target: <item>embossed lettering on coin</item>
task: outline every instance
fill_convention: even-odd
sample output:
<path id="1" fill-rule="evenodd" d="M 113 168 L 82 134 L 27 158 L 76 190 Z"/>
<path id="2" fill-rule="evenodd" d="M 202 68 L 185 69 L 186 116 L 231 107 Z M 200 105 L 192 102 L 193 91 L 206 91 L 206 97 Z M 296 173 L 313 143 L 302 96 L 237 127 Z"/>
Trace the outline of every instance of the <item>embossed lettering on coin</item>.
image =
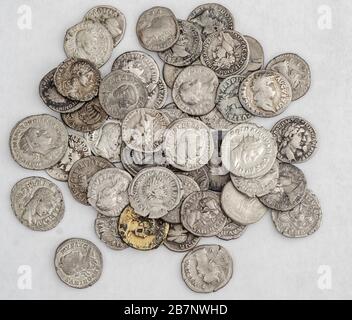
<path id="1" fill-rule="evenodd" d="M 250 36 L 246 35 L 243 37 L 247 40 L 249 47 L 249 61 L 247 67 L 243 70 L 241 74 L 244 76 L 247 76 L 253 72 L 257 71 L 263 68 L 264 62 L 264 51 L 261 45 L 257 40 Z"/>
<path id="2" fill-rule="evenodd" d="M 240 237 L 244 232 L 247 228 L 247 226 L 241 225 L 233 221 L 232 219 L 228 218 L 226 224 L 222 230 L 217 236 L 220 239 L 225 240 L 227 241 L 236 239 Z"/>

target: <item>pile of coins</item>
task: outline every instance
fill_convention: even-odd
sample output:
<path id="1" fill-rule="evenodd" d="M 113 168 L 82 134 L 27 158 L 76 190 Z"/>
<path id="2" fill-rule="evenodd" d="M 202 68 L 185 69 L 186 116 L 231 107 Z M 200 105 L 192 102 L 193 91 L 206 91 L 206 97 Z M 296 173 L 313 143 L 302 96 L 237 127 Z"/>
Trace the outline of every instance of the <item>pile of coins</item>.
<path id="1" fill-rule="evenodd" d="M 241 237 L 248 225 L 258 222 L 270 209 L 275 228 L 286 237 L 306 237 L 319 229 L 322 213 L 317 197 L 308 189 L 304 173 L 295 165 L 310 158 L 317 147 L 316 132 L 309 122 L 297 116 L 281 119 L 270 131 L 251 122 L 254 117 L 274 117 L 285 111 L 291 102 L 303 97 L 310 87 L 311 76 L 308 64 L 296 54 L 283 54 L 271 60 L 264 69 L 263 49 L 258 41 L 235 30 L 234 18 L 228 9 L 218 4 L 203 4 L 194 9 L 186 20 L 177 20 L 172 11 L 164 7 L 154 7 L 142 13 L 137 22 L 136 33 L 142 47 L 157 54 L 164 63 L 162 73 L 152 56 L 142 51 L 124 52 L 114 61 L 111 72 L 102 78 L 99 68 L 107 62 L 124 35 L 125 17 L 117 8 L 101 6 L 91 9 L 82 21 L 67 31 L 63 45 L 68 58 L 45 76 L 40 83 L 40 97 L 49 108 L 61 114 L 62 122 L 55 117 L 45 114 L 30 116 L 20 121 L 11 132 L 10 147 L 12 155 L 17 163 L 27 169 L 44 170 L 54 179 L 66 181 L 75 200 L 96 209 L 95 232 L 110 249 L 121 250 L 130 247 L 140 250 L 152 250 L 163 244 L 172 251 L 188 252 L 182 262 L 182 276 L 188 287 L 197 292 L 214 292 L 225 286 L 233 275 L 233 261 L 227 250 L 219 245 L 198 245 L 201 238 L 215 236 L 226 241 Z M 58 225 L 64 214 L 63 194 L 54 183 L 42 177 L 28 177 L 18 182 L 12 189 L 11 202 L 14 213 L 21 223 L 34 230 L 47 231 Z M 64 241 L 56 250 L 55 266 L 58 275 L 69 287 L 82 288 L 95 284 L 102 272 L 102 254 L 95 244 L 85 239 L 75 238 Z M 169 87 L 173 101 L 167 104 Z"/>

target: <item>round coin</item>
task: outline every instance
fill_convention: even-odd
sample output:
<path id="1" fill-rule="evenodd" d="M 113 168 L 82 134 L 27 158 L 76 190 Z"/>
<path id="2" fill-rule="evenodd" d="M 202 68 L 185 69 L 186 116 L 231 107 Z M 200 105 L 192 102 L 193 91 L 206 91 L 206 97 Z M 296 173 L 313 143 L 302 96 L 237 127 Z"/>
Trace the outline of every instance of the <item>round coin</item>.
<path id="1" fill-rule="evenodd" d="M 249 47 L 249 61 L 247 67 L 243 70 L 241 74 L 244 76 L 248 76 L 250 74 L 263 68 L 264 62 L 264 51 L 261 45 L 257 40 L 250 36 L 246 35 L 243 37 L 247 40 Z"/>
<path id="2" fill-rule="evenodd" d="M 205 115 L 200 116 L 201 121 L 202 121 L 210 128 L 216 130 L 230 129 L 234 127 L 233 123 L 225 119 L 224 117 L 217 108 L 214 108 L 211 112 Z"/>
<path id="3" fill-rule="evenodd" d="M 200 239 L 200 238 L 187 231 L 182 225 L 183 224 L 170 224 L 170 228 L 167 236 L 164 242 L 164 245 L 169 249 L 176 252 L 183 252 L 188 251 L 192 249 L 199 243 Z"/>
<path id="4" fill-rule="evenodd" d="M 174 171 L 178 174 L 186 175 L 187 176 L 192 178 L 197 183 L 201 190 L 202 191 L 207 191 L 209 188 L 209 178 L 208 171 L 206 167 L 207 166 L 204 166 L 198 169 L 186 172 L 184 171 Z"/>
<path id="5" fill-rule="evenodd" d="M 146 104 L 146 108 L 160 109 L 164 107 L 167 100 L 167 93 L 168 95 L 167 87 L 163 79 L 161 77 L 158 81 L 157 85 L 153 91 L 148 94 L 148 99 Z"/>
<path id="6" fill-rule="evenodd" d="M 244 232 L 247 228 L 247 226 L 241 225 L 233 221 L 232 219 L 228 218 L 226 224 L 222 230 L 217 236 L 219 239 L 229 241 L 229 240 L 233 240 L 239 238 Z"/>
<path id="7" fill-rule="evenodd" d="M 179 119 L 186 118 L 190 117 L 185 113 L 178 109 L 175 103 L 169 103 L 171 104 L 167 104 L 161 111 L 164 115 L 166 115 L 170 122 L 171 123 Z"/>
<path id="8" fill-rule="evenodd" d="M 170 89 L 172 89 L 175 81 L 180 72 L 185 68 L 182 67 L 178 67 L 165 63 L 163 67 L 163 77 L 166 84 Z"/>

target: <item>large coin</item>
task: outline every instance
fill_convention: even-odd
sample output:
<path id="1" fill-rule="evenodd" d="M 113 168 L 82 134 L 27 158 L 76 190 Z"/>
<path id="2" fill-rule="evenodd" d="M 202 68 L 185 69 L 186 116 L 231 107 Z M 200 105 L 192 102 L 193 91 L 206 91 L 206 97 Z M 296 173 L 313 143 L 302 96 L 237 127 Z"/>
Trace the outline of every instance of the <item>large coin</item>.
<path id="1" fill-rule="evenodd" d="M 46 231 L 52 229 L 57 226 L 64 216 L 65 205 L 64 204 L 63 196 L 59 188 L 53 182 L 41 177 L 29 177 L 21 180 L 15 184 L 11 191 L 11 206 L 16 216 L 21 223 L 32 230 L 39 231 Z"/>
<path id="2" fill-rule="evenodd" d="M 264 62 L 264 51 L 261 45 L 257 40 L 250 36 L 246 35 L 243 37 L 247 40 L 249 47 L 249 61 L 247 67 L 243 70 L 241 74 L 244 76 L 247 76 L 253 72 L 257 71 L 263 68 Z"/>
<path id="3" fill-rule="evenodd" d="M 217 237 L 220 239 L 225 240 L 227 241 L 236 239 L 240 237 L 244 232 L 247 228 L 247 226 L 241 225 L 233 221 L 232 219 L 228 218 L 226 224 L 219 234 L 217 234 Z"/>
<path id="4" fill-rule="evenodd" d="M 157 83 L 157 85 L 154 89 L 153 91 L 148 94 L 148 98 L 146 106 L 146 108 L 149 108 L 160 109 L 164 107 L 167 100 L 167 96 L 168 92 L 166 84 L 162 78 L 160 78 Z"/>
<path id="5" fill-rule="evenodd" d="M 194 235 L 185 229 L 182 225 L 183 224 L 170 224 L 170 228 L 167 237 L 164 242 L 164 245 L 169 249 L 176 252 L 184 252 L 193 249 L 199 242 L 200 238 Z"/>
<path id="6" fill-rule="evenodd" d="M 91 242 L 87 240 L 78 238 L 72 238 L 66 240 L 57 247 L 55 255 L 55 266 L 56 272 L 60 279 L 66 284 L 74 288 L 81 289 L 91 286 L 97 282 L 102 274 L 103 262 L 102 255 L 99 249 Z"/>
<path id="7" fill-rule="evenodd" d="M 68 147 L 68 134 L 65 126 L 58 120 L 50 115 L 42 114 L 27 117 L 20 121 L 16 125 L 12 130 L 10 136 L 10 148 L 12 156 L 17 163 L 26 169 L 39 170 L 50 168 L 59 162 L 65 154 Z"/>
<path id="8" fill-rule="evenodd" d="M 167 86 L 171 89 L 172 89 L 175 81 L 180 72 L 185 68 L 181 67 L 178 67 L 171 65 L 165 63 L 163 67 L 163 77 Z"/>

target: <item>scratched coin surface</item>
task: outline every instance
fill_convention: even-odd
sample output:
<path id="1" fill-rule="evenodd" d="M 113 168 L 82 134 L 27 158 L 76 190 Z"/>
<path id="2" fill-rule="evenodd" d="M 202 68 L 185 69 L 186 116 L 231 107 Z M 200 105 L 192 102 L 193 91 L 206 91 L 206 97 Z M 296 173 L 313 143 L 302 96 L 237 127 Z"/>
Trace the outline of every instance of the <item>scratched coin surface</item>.
<path id="1" fill-rule="evenodd" d="M 225 119 L 223 115 L 221 113 L 217 108 L 214 108 L 211 112 L 205 115 L 200 116 L 200 120 L 204 122 L 208 127 L 212 129 L 217 130 L 229 129 L 234 127 L 233 123 Z"/>
<path id="2" fill-rule="evenodd" d="M 169 232 L 168 233 L 166 238 L 164 242 L 164 245 L 169 249 L 176 252 L 183 252 L 188 251 L 192 249 L 199 243 L 200 239 L 200 238 L 194 235 L 184 228 L 182 224 L 178 223 L 179 224 L 170 224 Z"/>
<path id="3" fill-rule="evenodd" d="M 56 272 L 60 279 L 67 285 L 74 288 L 81 289 L 91 286 L 97 282 L 102 274 L 103 262 L 102 254 L 95 244 L 87 240 L 79 238 L 72 238 L 66 240 L 58 246 L 56 250 L 54 263 L 55 265 Z"/>
<path id="4" fill-rule="evenodd" d="M 199 293 L 210 293 L 215 292 L 226 286 L 231 279 L 233 274 L 233 261 L 230 255 L 226 249 L 219 245 L 203 245 L 195 248 L 184 257 L 181 265 L 182 277 L 188 287 L 192 290 Z"/>
<path id="5" fill-rule="evenodd" d="M 164 107 L 167 100 L 168 91 L 167 88 L 165 81 L 161 78 L 158 79 L 157 85 L 154 89 L 154 90 L 149 93 L 148 92 L 148 97 L 146 105 L 146 108 L 161 109 Z"/>
<path id="6" fill-rule="evenodd" d="M 219 239 L 229 241 L 229 240 L 233 240 L 239 238 L 244 233 L 247 228 L 247 226 L 242 225 L 235 222 L 232 219 L 228 218 L 226 224 L 219 234 L 216 235 Z"/>
<path id="7" fill-rule="evenodd" d="M 183 118 L 187 118 L 190 116 L 179 109 L 178 109 L 175 103 L 169 103 L 161 110 L 164 115 L 166 115 L 170 122 L 171 123 L 179 119 Z"/>
<path id="8" fill-rule="evenodd" d="M 244 35 L 244 37 L 247 41 L 249 46 L 249 61 L 247 67 L 243 70 L 241 74 L 244 76 L 248 76 L 250 74 L 263 68 L 264 62 L 264 51 L 260 43 L 254 38 L 250 36 L 246 35 Z"/>
<path id="9" fill-rule="evenodd" d="M 35 231 L 47 231 L 53 229 L 59 224 L 63 217 L 65 208 L 63 196 L 59 188 L 53 182 L 41 177 L 29 177 L 21 180 L 15 184 L 11 191 L 11 206 L 15 215 L 20 222 L 27 227 Z"/>
<path id="10" fill-rule="evenodd" d="M 210 185 L 209 179 L 209 175 L 206 166 L 204 166 L 200 168 L 195 170 L 189 171 L 182 171 L 174 170 L 175 173 L 185 175 L 192 178 L 198 185 L 202 191 L 207 191 L 209 188 L 209 183 Z"/>
<path id="11" fill-rule="evenodd" d="M 178 67 L 165 63 L 162 71 L 164 80 L 167 86 L 171 89 L 172 89 L 175 81 L 180 72 L 185 68 L 183 67 Z"/>

